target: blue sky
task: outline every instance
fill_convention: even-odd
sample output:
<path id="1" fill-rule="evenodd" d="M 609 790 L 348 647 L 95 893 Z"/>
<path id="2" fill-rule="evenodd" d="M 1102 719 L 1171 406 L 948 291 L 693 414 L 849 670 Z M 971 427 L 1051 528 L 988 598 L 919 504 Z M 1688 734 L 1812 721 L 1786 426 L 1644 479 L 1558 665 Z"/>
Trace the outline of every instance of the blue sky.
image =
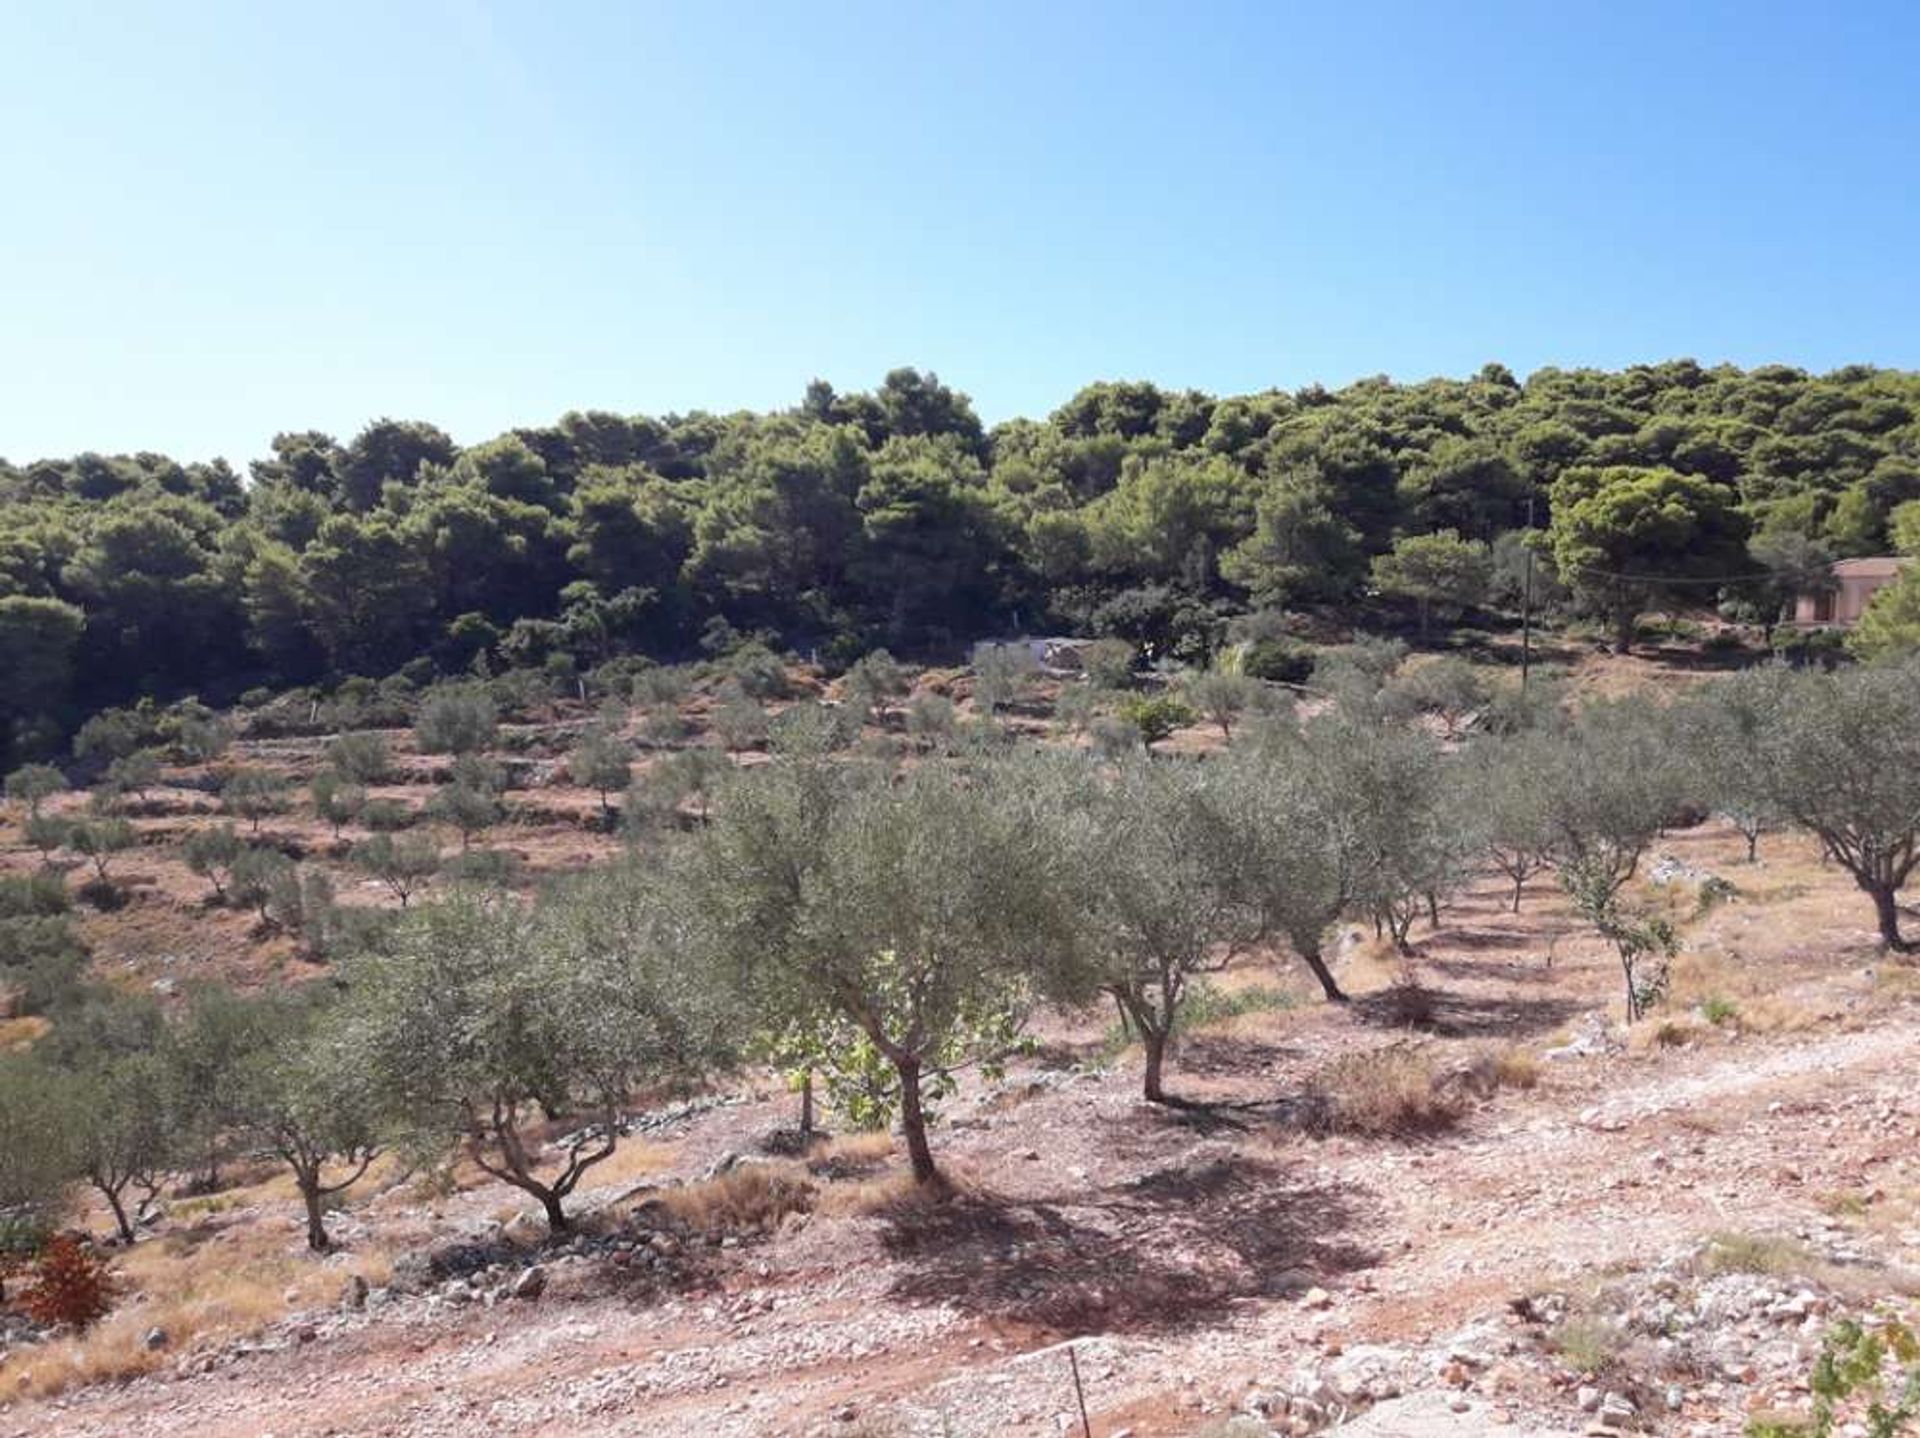
<path id="1" fill-rule="evenodd" d="M 15 0 L 0 9 L 0 453 L 16 461 L 86 448 L 252 458 L 279 428 L 351 432 L 377 414 L 436 420 L 465 442 L 588 406 L 648 412 L 790 405 L 813 375 L 861 389 L 897 363 L 929 367 L 971 394 L 988 420 L 1046 412 L 1089 380 L 1132 376 L 1226 392 L 1359 378 L 1652 360 L 1920 365 L 1920 121 L 1910 99 L 1920 12 L 1909 6 L 1689 5 L 875 4 L 515 4 L 462 0 L 313 5 Z"/>

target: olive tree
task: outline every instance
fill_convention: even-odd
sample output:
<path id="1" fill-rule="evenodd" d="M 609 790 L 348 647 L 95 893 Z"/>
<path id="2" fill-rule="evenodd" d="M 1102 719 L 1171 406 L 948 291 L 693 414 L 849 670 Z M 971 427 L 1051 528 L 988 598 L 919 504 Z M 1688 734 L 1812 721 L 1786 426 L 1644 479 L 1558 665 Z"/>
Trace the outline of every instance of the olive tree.
<path id="1" fill-rule="evenodd" d="M 733 785 L 698 856 L 702 910 L 712 915 L 721 949 L 745 963 L 749 990 L 769 997 L 787 1023 L 852 1026 L 892 1070 L 894 1100 L 916 1182 L 933 1183 L 939 1176 L 928 1139 L 927 1099 L 964 1066 L 994 1064 L 1010 1052 L 1035 1001 L 1062 974 L 1061 905 L 1062 857 L 1031 808 L 1032 795 L 990 762 L 964 775 L 944 766 L 922 766 L 892 784 L 865 783 L 831 774 L 817 761 L 793 760 L 782 774 L 752 776 Z"/>
<path id="2" fill-rule="evenodd" d="M 334 839 L 339 840 L 343 825 L 359 818 L 367 806 L 368 796 L 365 787 L 333 769 L 323 769 L 315 773 L 309 784 L 309 795 L 315 816 L 329 825 Z"/>
<path id="3" fill-rule="evenodd" d="M 1678 749 L 1670 718 L 1649 701 L 1632 699 L 1590 702 L 1557 740 L 1546 785 L 1548 820 L 1560 875 L 1594 903 L 1609 902 L 1637 871 L 1644 854 L 1671 817 L 1687 805 L 1693 785 Z"/>
<path id="4" fill-rule="evenodd" d="M 305 1210 L 308 1248 L 325 1253 L 333 1246 L 324 1221 L 325 1200 L 348 1189 L 363 1176 L 381 1149 L 377 1110 L 351 1029 L 304 997 L 272 999 L 266 1017 L 274 1036 L 246 1059 L 239 1081 L 239 1120 L 244 1132 L 288 1166 Z"/>
<path id="5" fill-rule="evenodd" d="M 207 879 L 212 887 L 216 902 L 225 902 L 234 867 L 247 847 L 231 823 L 196 830 L 188 836 L 182 846 L 182 857 L 187 867 L 196 874 Z"/>
<path id="6" fill-rule="evenodd" d="M 1182 686 L 1187 702 L 1196 710 L 1218 725 L 1225 740 L 1231 740 L 1233 726 L 1240 716 L 1257 703 L 1261 693 L 1258 681 L 1242 674 L 1214 669 L 1193 674 Z"/>
<path id="7" fill-rule="evenodd" d="M 1482 738 L 1464 759 L 1462 775 L 1466 795 L 1477 814 L 1487 853 L 1496 867 L 1512 883 L 1511 910 L 1518 914 L 1527 881 L 1552 867 L 1555 838 L 1552 809 L 1552 787 L 1558 772 L 1559 748 L 1552 738 L 1530 731 L 1507 738 Z"/>
<path id="8" fill-rule="evenodd" d="M 385 886 L 405 910 L 414 895 L 438 873 L 442 864 L 441 852 L 436 844 L 426 835 L 378 833 L 353 846 L 349 857 L 351 861 Z"/>
<path id="9" fill-rule="evenodd" d="M 1260 743 L 1243 746 L 1224 768 L 1221 813 L 1231 836 L 1222 856 L 1242 901 L 1256 907 L 1265 934 L 1284 939 L 1317 979 L 1330 1002 L 1346 1000 L 1323 954 L 1326 936 L 1348 914 L 1372 918 L 1402 946 L 1422 904 L 1433 913 L 1439 896 L 1457 884 L 1473 848 L 1471 829 L 1456 810 L 1436 746 L 1425 737 L 1332 711 L 1296 725 L 1274 724 L 1263 731 Z"/>
<path id="10" fill-rule="evenodd" d="M 160 1057 L 151 1052 L 101 1057 L 71 1076 L 76 1089 L 67 1109 L 79 1171 L 109 1205 L 120 1240 L 130 1245 L 136 1239 L 135 1225 L 158 1195 L 162 1172 L 171 1156 L 174 1131 L 168 1115 Z M 144 1198 L 130 1209 L 129 1192 L 138 1189 Z"/>
<path id="11" fill-rule="evenodd" d="M 498 708 L 490 696 L 478 686 L 457 686 L 439 689 L 430 694 L 423 703 L 415 724 L 416 743 L 421 752 L 463 754 L 480 752 L 492 746 L 497 734 Z"/>
<path id="12" fill-rule="evenodd" d="M 224 811 L 249 821 L 250 831 L 257 834 L 264 818 L 284 812 L 289 805 L 287 794 L 289 785 L 285 777 L 271 771 L 255 768 L 241 768 L 235 770 L 221 787 L 221 801 Z"/>
<path id="13" fill-rule="evenodd" d="M 1897 665 L 1865 666 L 1831 673 L 1771 671 L 1755 682 L 1770 691 L 1762 701 L 1770 718 L 1754 734 L 1755 774 L 1767 803 L 1814 835 L 1873 903 L 1879 936 L 1889 950 L 1907 954 L 1918 946 L 1901 934 L 1899 894 L 1920 864 L 1920 660 Z"/>
<path id="14" fill-rule="evenodd" d="M 1081 762 L 1063 770 L 1049 797 L 1057 845 L 1075 860 L 1067 874 L 1071 887 L 1064 899 L 1079 912 L 1075 932 L 1089 984 L 1108 994 L 1144 1050 L 1143 1095 L 1151 1103 L 1168 1102 L 1162 1079 L 1167 1051 L 1193 980 L 1221 968 L 1259 935 L 1260 914 L 1232 882 L 1227 850 L 1234 837 L 1221 812 L 1219 774 L 1189 762 L 1154 763 L 1138 758 L 1120 763 L 1107 778 Z"/>
<path id="15" fill-rule="evenodd" d="M 615 815 L 608 795 L 626 790 L 630 778 L 632 754 L 628 745 L 614 734 L 597 729 L 587 733 L 569 754 L 567 761 L 568 774 L 574 784 L 597 791 L 604 819 L 610 824 Z"/>
<path id="16" fill-rule="evenodd" d="M 0 1285 L 4 1282 L 7 1240 L 15 1224 L 31 1233 L 51 1226 L 64 1210 L 77 1169 L 73 1140 L 75 1126 L 69 1119 L 70 1086 L 58 1072 L 34 1054 L 0 1052 Z"/>
<path id="17" fill-rule="evenodd" d="M 1785 719 L 1781 709 L 1788 692 L 1765 670 L 1754 670 L 1713 683 L 1683 706 L 1676 729 L 1708 805 L 1734 825 L 1745 841 L 1747 862 L 1756 862 L 1761 834 L 1785 821 L 1787 815 L 1779 806 L 1772 779 L 1765 771 L 1760 747 L 1766 733 Z"/>
<path id="18" fill-rule="evenodd" d="M 691 1073 L 706 1055 L 703 1025 L 686 1020 L 686 998 L 699 987 L 676 931 L 679 915 L 651 904 L 648 886 L 631 884 L 582 888 L 533 910 L 510 896 L 465 890 L 413 912 L 385 947 L 350 960 L 341 1015 L 371 1084 L 394 1120 L 425 1142 L 456 1138 L 479 1168 L 538 1200 L 555 1233 L 571 1227 L 564 1203 L 592 1167 L 612 1155 L 619 1139 L 618 1108 L 635 1086 Z M 554 1140 L 551 1161 L 531 1125 L 549 1114 L 570 1130 Z"/>
<path id="19" fill-rule="evenodd" d="M 66 790 L 69 785 L 60 770 L 50 765 L 35 763 L 24 765 L 7 774 L 4 785 L 5 797 L 10 801 L 24 805 L 29 819 L 40 818 L 45 800 Z"/>

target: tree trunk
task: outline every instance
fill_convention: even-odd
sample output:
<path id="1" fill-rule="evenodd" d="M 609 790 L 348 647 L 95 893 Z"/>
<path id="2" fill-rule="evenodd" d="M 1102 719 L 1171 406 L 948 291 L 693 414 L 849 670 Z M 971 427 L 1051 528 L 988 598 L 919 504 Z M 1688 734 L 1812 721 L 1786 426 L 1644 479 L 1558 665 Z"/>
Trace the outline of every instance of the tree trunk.
<path id="1" fill-rule="evenodd" d="M 811 1137 L 815 1131 L 814 1090 L 813 1070 L 809 1067 L 803 1071 L 800 1094 L 799 1132 L 803 1138 Z"/>
<path id="2" fill-rule="evenodd" d="M 1515 914 L 1520 913 L 1525 879 L 1524 870 L 1515 876 L 1511 904 L 1511 912 Z"/>
<path id="3" fill-rule="evenodd" d="M 908 1149 L 915 1183 L 926 1185 L 934 1183 L 939 1176 L 929 1145 L 920 1087 L 921 1071 L 918 1060 L 902 1057 L 894 1060 L 901 1087 L 901 1127 Z"/>
<path id="4" fill-rule="evenodd" d="M 1317 947 L 1302 950 L 1299 955 L 1322 986 L 1325 998 L 1330 1002 L 1347 1003 L 1349 998 L 1340 988 L 1332 972 Z"/>
<path id="5" fill-rule="evenodd" d="M 130 1246 L 135 1242 L 136 1236 L 126 1211 L 119 1191 L 105 1185 L 96 1185 L 107 1199 L 113 1215 L 118 1233 L 123 1242 Z"/>
<path id="6" fill-rule="evenodd" d="M 1614 618 L 1616 642 L 1619 653 L 1625 655 L 1631 652 L 1636 636 L 1638 613 L 1638 607 L 1630 603 L 1623 603 L 1616 608 Z"/>
<path id="7" fill-rule="evenodd" d="M 559 1195 L 552 1188 L 543 1188 L 537 1190 L 536 1195 L 542 1203 L 550 1230 L 556 1234 L 568 1232 L 571 1227 L 571 1221 L 564 1212 Z"/>
<path id="8" fill-rule="evenodd" d="M 1431 926 L 1436 929 L 1440 926 L 1439 908 L 1437 895 L 1435 891 L 1430 890 L 1425 894 L 1429 921 Z"/>
<path id="9" fill-rule="evenodd" d="M 331 1249 L 332 1243 L 324 1224 L 320 1193 L 316 1174 L 315 1180 L 309 1181 L 304 1178 L 297 1180 L 305 1207 L 307 1219 L 307 1242 L 310 1250 L 317 1253 L 325 1253 Z"/>
<path id="10" fill-rule="evenodd" d="M 1158 1029 L 1141 1025 L 1141 1035 L 1145 1056 L 1143 1092 L 1146 1101 L 1158 1104 L 1166 1102 L 1163 1080 L 1164 1061 L 1168 1044 L 1168 1035 Z"/>
<path id="11" fill-rule="evenodd" d="M 1757 863 L 1757 846 L 1759 835 L 1759 830 L 1755 828 L 1746 832 L 1745 836 L 1747 848 L 1746 859 L 1749 864 Z"/>
<path id="12" fill-rule="evenodd" d="M 1890 886 L 1876 884 L 1870 886 L 1864 885 L 1874 901 L 1880 938 L 1891 951 L 1899 953 L 1909 953 L 1914 951 L 1915 945 L 1902 938 L 1899 926 L 1899 914 L 1896 891 Z"/>

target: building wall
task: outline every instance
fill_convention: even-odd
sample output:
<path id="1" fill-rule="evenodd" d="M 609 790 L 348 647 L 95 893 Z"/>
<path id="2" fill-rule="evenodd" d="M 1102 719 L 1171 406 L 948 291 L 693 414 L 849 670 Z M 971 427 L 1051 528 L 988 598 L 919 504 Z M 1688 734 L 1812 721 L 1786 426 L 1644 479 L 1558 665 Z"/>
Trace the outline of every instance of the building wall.
<path id="1" fill-rule="evenodd" d="M 1879 589 L 1893 582 L 1896 574 L 1869 574 L 1836 576 L 1836 588 L 1825 595 L 1802 594 L 1797 598 L 1793 621 L 1796 626 L 1807 628 L 1830 627 L 1848 628 L 1857 623 L 1871 598 Z"/>

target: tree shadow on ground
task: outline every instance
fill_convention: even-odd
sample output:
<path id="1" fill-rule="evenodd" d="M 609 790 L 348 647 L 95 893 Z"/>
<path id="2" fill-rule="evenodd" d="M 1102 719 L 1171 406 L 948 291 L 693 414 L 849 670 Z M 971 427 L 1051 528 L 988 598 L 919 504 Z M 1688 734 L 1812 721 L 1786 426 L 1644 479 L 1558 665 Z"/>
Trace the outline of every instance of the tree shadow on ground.
<path id="1" fill-rule="evenodd" d="M 1243 1034 L 1208 1032 L 1194 1032 L 1179 1036 L 1170 1063 L 1175 1074 L 1197 1078 L 1260 1077 L 1288 1062 L 1300 1059 L 1304 1052 L 1299 1046 Z"/>
<path id="2" fill-rule="evenodd" d="M 1235 1156 L 1188 1168 L 1167 1168 L 1115 1188 L 1018 1202 L 968 1194 L 891 1219 L 882 1246 L 901 1270 L 893 1291 L 901 1299 L 945 1302 L 972 1314 L 1038 1323 L 1064 1333 L 1165 1333 L 1217 1323 L 1241 1302 L 1274 1298 L 1378 1262 L 1378 1255 L 1346 1235 L 1365 1207 L 1364 1195 L 1294 1175 L 1277 1163 Z"/>
<path id="3" fill-rule="evenodd" d="M 1528 1038 L 1555 1031 L 1592 1006 L 1591 1001 L 1570 997 L 1521 997 L 1464 994 L 1432 989 L 1420 989 L 1421 1002 L 1417 1011 L 1409 1005 L 1405 995 L 1392 989 L 1355 997 L 1351 1002 L 1351 1012 L 1358 1022 L 1375 1027 L 1404 1030 L 1410 1028 L 1445 1038 Z"/>

